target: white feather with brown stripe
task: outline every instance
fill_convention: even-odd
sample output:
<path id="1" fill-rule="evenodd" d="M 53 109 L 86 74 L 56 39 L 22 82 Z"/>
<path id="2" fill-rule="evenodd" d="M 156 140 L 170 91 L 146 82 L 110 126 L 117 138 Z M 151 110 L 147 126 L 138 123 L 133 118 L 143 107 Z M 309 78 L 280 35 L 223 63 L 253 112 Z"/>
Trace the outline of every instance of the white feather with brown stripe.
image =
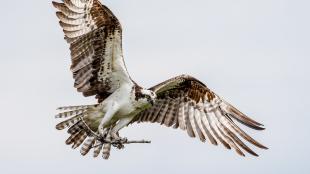
<path id="1" fill-rule="evenodd" d="M 141 115 L 137 116 L 137 118 L 140 122 L 153 120 L 156 119 L 158 123 L 165 123 L 166 127 L 172 125 L 167 123 L 174 119 L 178 119 L 178 127 L 186 131 L 190 137 L 198 137 L 201 141 L 205 141 L 207 137 L 212 144 L 217 145 L 217 141 L 221 142 L 225 147 L 229 149 L 233 147 L 237 153 L 243 156 L 245 154 L 239 149 L 241 148 L 251 154 L 256 156 L 258 155 L 254 152 L 240 140 L 236 134 L 240 135 L 243 139 L 260 148 L 266 149 L 266 147 L 259 143 L 248 135 L 235 124 L 232 119 L 234 119 L 251 128 L 259 130 L 263 130 L 262 125 L 246 116 L 229 104 L 223 100 L 199 81 L 189 76 L 182 75 L 164 82 L 154 87 L 150 88 L 156 92 L 160 101 L 164 103 L 158 115 L 153 113 L 158 109 L 158 105 L 147 110 Z M 182 101 L 177 105 L 173 104 L 178 101 Z M 173 107 L 178 106 L 177 110 Z M 176 118 L 171 118 L 172 115 Z"/>

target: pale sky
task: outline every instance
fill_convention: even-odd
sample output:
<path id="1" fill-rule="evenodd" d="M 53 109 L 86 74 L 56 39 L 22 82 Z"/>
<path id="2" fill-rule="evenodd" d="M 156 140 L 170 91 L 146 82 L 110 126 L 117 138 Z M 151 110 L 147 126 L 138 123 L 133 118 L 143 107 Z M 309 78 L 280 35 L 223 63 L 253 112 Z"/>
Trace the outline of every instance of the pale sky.
<path id="1" fill-rule="evenodd" d="M 152 174 L 165 173 L 206 173 L 267 174 L 276 173 L 289 174 L 294 173 L 305 174 L 310 172 L 309 100 L 310 96 L 310 22 L 310 0 L 195 0 L 191 1 L 179 0 L 107 0 L 103 2 L 117 15 L 123 26 L 125 62 L 132 77 L 142 86 L 149 87 L 179 74 L 190 74 L 204 82 L 218 94 L 253 118 L 265 124 L 266 130 L 261 132 L 244 129 L 271 149 L 267 151 L 253 148 L 261 157 L 256 158 L 249 155 L 245 158 L 239 157 L 235 152 L 226 150 L 223 146 L 216 147 L 190 138 L 183 131 L 150 124 L 133 125 L 121 131 L 121 135 L 134 139 L 145 139 L 152 140 L 152 144 L 128 145 L 123 151 L 113 150 L 109 162 L 99 158 L 94 159 L 90 156 L 82 157 L 77 150 L 73 150 L 63 142 L 69 136 L 64 132 L 56 131 L 54 127 L 57 122 L 54 118 L 57 106 L 70 105 L 91 104 L 96 101 L 92 98 L 85 98 L 74 89 L 70 66 L 69 50 L 50 1 L 44 0 L 3 1 L 0 8 L 1 30 L 0 49 L 1 53 L 0 76 L 1 81 L 0 90 L 1 117 L 0 128 L 1 141 L 0 148 L 0 173 L 8 174 L 103 173 L 109 174 L 118 173 Z"/>

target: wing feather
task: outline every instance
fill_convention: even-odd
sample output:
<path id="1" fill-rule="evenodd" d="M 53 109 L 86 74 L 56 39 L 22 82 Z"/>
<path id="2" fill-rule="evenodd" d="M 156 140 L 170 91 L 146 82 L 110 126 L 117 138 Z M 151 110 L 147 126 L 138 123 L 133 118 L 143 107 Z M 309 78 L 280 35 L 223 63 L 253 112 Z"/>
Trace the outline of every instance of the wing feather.
<path id="1" fill-rule="evenodd" d="M 216 122 L 213 117 L 213 114 L 211 113 L 207 113 L 207 117 L 211 130 L 213 134 L 217 139 L 219 141 L 228 149 L 230 149 L 230 147 L 228 143 L 222 139 L 223 138 L 219 135 L 220 133 L 217 126 L 215 122 Z"/>
<path id="2" fill-rule="evenodd" d="M 206 113 L 202 111 L 200 111 L 201 120 L 203 124 L 202 124 L 205 131 L 211 143 L 211 144 L 215 145 L 219 145 L 218 144 L 216 140 L 212 134 L 212 131 L 208 120 L 207 117 Z"/>
<path id="3" fill-rule="evenodd" d="M 165 105 L 166 104 L 162 101 L 159 101 L 160 105 L 157 109 L 156 107 L 153 113 L 155 114 L 149 115 L 148 114 L 148 118 L 146 118 L 152 122 L 152 123 L 156 122 L 157 119 L 161 111 Z"/>
<path id="4" fill-rule="evenodd" d="M 186 125 L 184 115 L 185 117 L 185 103 L 183 102 L 182 101 L 179 107 L 178 116 L 179 127 L 183 130 L 186 130 Z M 183 100 L 182 98 L 181 100 Z"/>
<path id="5" fill-rule="evenodd" d="M 163 106 L 157 118 L 157 123 L 163 124 L 165 119 L 165 116 L 169 108 L 170 102 L 169 100 L 171 99 L 168 99 L 165 104 L 164 107 Z"/>
<path id="6" fill-rule="evenodd" d="M 198 135 L 201 141 L 204 142 L 206 141 L 206 136 L 205 138 L 206 133 L 204 133 L 204 129 L 201 121 L 201 118 L 199 109 L 195 109 L 194 117 L 195 121 L 194 119 L 195 123 L 195 126 L 197 130 Z"/>
<path id="7" fill-rule="evenodd" d="M 65 38 L 70 45 L 72 63 L 71 68 L 75 82 L 75 87 L 86 96 L 96 95 L 98 100 L 101 101 L 119 88 L 122 83 L 133 83 L 128 73 L 123 59 L 122 48 L 122 31 L 121 26 L 118 20 L 110 10 L 99 2 L 99 0 L 65 0 L 61 3 L 53 2 L 54 7 L 57 9 L 56 15 L 60 21 L 60 25 L 62 28 L 65 35 Z"/>
<path id="8" fill-rule="evenodd" d="M 191 125 L 189 116 L 190 110 L 190 103 L 186 103 L 185 106 L 185 119 L 184 117 L 185 121 L 186 127 L 187 132 L 190 137 L 195 137 L 195 134 L 193 130 L 192 125 Z"/>
<path id="9" fill-rule="evenodd" d="M 238 136 L 260 148 L 267 149 L 267 148 L 252 138 L 234 123 L 235 120 L 250 128 L 258 130 L 263 130 L 262 124 L 259 123 L 248 117 L 244 114 L 222 99 L 201 82 L 190 76 L 183 75 L 171 79 L 164 82 L 151 88 L 149 88 L 157 93 L 157 103 L 152 107 L 139 114 L 134 121 L 143 122 L 149 121 L 163 124 L 169 127 L 173 125 L 187 131 L 188 135 L 191 137 L 196 137 L 204 142 L 207 138 L 212 144 L 217 145 L 219 141 L 222 144 L 228 149 L 233 148 L 239 155 L 244 156 L 243 150 L 255 156 L 259 156 L 255 152 L 244 143 Z"/>
<path id="10" fill-rule="evenodd" d="M 167 127 L 171 127 L 173 125 L 174 119 L 174 113 L 175 109 L 176 101 L 172 101 L 172 103 L 171 101 L 168 108 L 168 112 L 167 110 L 164 121 L 163 125 L 164 123 Z"/>
<path id="11" fill-rule="evenodd" d="M 191 127 L 193 134 L 194 132 L 194 137 L 199 137 L 197 129 L 195 122 L 195 118 L 194 117 L 195 113 L 194 104 L 191 103 L 189 109 L 189 117 L 188 121 Z"/>
<path id="12" fill-rule="evenodd" d="M 84 12 L 84 8 L 82 6 L 82 8 L 77 6 L 73 4 L 72 0 L 63 0 L 63 1 L 66 6 L 67 7 L 72 11 L 76 12 L 77 13 L 83 13 Z"/>

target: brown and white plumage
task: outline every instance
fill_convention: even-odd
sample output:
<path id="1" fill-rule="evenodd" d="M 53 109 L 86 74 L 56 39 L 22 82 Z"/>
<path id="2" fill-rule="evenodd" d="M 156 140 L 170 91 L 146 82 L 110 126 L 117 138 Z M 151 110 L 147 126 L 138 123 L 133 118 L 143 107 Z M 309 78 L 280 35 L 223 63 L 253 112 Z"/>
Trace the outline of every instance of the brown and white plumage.
<path id="1" fill-rule="evenodd" d="M 72 63 L 71 68 L 75 81 L 74 85 L 80 93 L 81 91 L 86 96 L 97 95 L 98 99 L 103 100 L 117 89 L 118 89 L 121 83 L 131 83 L 131 80 L 125 66 L 122 53 L 122 29 L 118 20 L 108 8 L 103 5 L 97 0 L 64 0 L 63 3 L 53 2 L 54 7 L 59 10 L 56 14 L 60 21 L 60 25 L 63 29 L 65 36 L 65 38 L 70 45 Z"/>
<path id="2" fill-rule="evenodd" d="M 242 113 L 234 107 L 222 99 L 201 82 L 194 78 L 186 75 L 182 75 L 164 82 L 151 88 L 157 95 L 157 100 L 154 106 L 142 112 L 136 117 L 134 121 L 139 122 L 146 122 L 157 123 L 171 127 L 186 130 L 190 137 L 196 137 L 204 142 L 207 138 L 212 144 L 217 145 L 220 141 L 227 149 L 234 148 L 240 155 L 244 156 L 244 154 L 240 148 L 257 157 L 257 154 L 253 151 L 239 139 L 238 135 L 257 147 L 265 149 L 267 148 L 252 138 L 242 130 L 238 126 L 234 121 L 237 121 L 251 128 L 258 130 L 263 130 L 263 125 L 253 120 Z"/>
<path id="3" fill-rule="evenodd" d="M 72 63 L 71 68 L 75 82 L 74 87 L 85 96 L 96 96 L 99 103 L 92 105 L 61 107 L 57 109 L 61 112 L 55 118 L 66 119 L 55 126 L 57 130 L 68 128 L 69 137 L 65 142 L 74 149 L 81 146 L 80 153 L 84 156 L 93 149 L 93 156 L 97 157 L 101 153 L 106 160 L 110 156 L 111 144 L 107 143 L 119 138 L 118 131 L 131 123 L 142 122 L 160 123 L 167 126 L 186 130 L 190 137 L 196 137 L 203 141 L 209 140 L 214 145 L 220 143 L 229 149 L 234 148 L 238 154 L 244 156 L 242 149 L 253 155 L 258 155 L 242 142 L 241 138 L 260 148 L 267 148 L 255 140 L 238 127 L 235 120 L 248 127 L 258 130 L 264 130 L 261 124 L 246 116 L 206 87 L 203 83 L 192 77 L 184 75 L 170 79 L 149 89 L 142 88 L 131 79 L 128 73 L 123 59 L 122 46 L 122 29 L 118 20 L 109 9 L 97 0 L 63 0 L 62 3 L 53 2 L 54 7 L 58 10 L 56 14 L 65 35 L 65 39 L 70 45 Z M 103 137 L 109 141 L 102 142 Z"/>

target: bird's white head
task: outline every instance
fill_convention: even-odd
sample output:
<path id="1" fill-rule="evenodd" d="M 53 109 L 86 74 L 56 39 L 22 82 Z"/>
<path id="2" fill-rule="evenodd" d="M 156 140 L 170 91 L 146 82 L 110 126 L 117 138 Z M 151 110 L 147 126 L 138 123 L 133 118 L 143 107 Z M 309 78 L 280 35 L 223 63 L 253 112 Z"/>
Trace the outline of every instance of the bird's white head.
<path id="1" fill-rule="evenodd" d="M 137 89 L 136 87 L 135 94 L 135 100 L 139 103 L 145 105 L 153 105 L 155 104 L 155 100 L 157 96 L 156 93 L 151 90 L 141 88 Z"/>

